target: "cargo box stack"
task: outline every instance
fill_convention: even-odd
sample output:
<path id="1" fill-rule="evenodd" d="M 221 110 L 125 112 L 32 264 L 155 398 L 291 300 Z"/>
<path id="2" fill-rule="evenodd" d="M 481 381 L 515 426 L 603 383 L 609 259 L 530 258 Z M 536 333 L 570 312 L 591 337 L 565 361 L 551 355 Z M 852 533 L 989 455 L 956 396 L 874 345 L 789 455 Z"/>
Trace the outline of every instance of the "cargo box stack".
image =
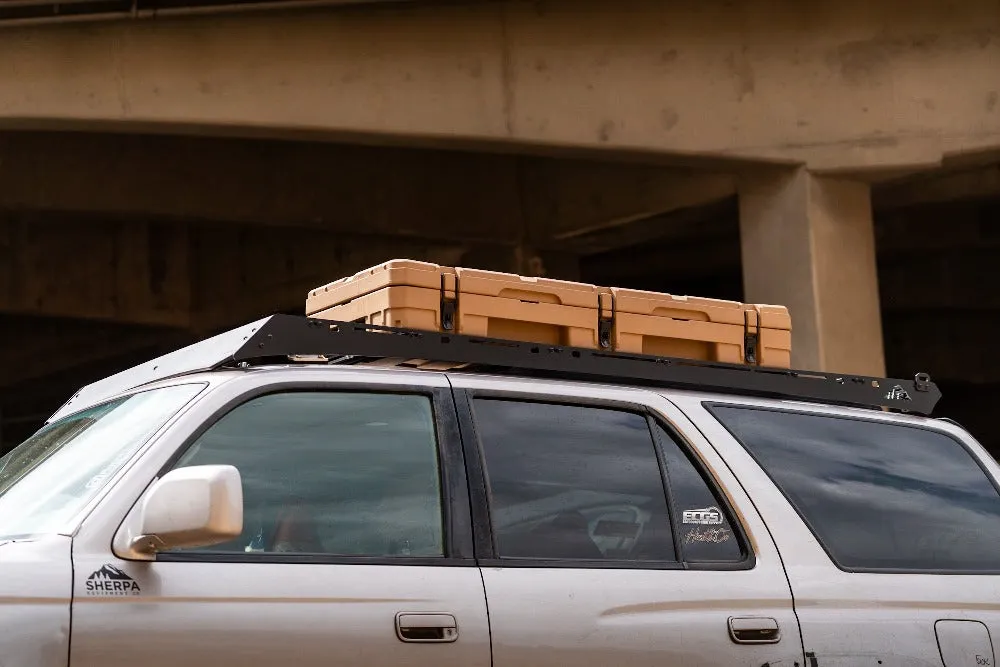
<path id="1" fill-rule="evenodd" d="M 392 260 L 311 291 L 307 297 L 306 314 L 314 318 L 465 335 L 660 356 L 785 368 L 790 367 L 790 316 L 784 307 L 679 296 L 464 268 L 454 268 L 410 260 Z"/>

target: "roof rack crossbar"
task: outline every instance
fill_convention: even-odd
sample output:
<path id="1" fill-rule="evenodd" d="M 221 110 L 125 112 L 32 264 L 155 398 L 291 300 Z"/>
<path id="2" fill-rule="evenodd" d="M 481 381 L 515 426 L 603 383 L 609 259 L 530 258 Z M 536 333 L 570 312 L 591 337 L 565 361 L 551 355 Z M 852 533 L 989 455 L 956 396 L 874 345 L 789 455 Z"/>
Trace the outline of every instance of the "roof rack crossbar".
<path id="1" fill-rule="evenodd" d="M 942 394 L 926 374 L 918 374 L 912 381 L 807 371 L 746 366 L 524 342 L 315 319 L 290 315 L 273 315 L 262 324 L 226 362 L 246 362 L 277 357 L 311 356 L 345 358 L 395 358 L 420 359 L 514 370 L 539 371 L 562 378 L 637 384 L 729 394 L 787 399 L 930 415 Z"/>

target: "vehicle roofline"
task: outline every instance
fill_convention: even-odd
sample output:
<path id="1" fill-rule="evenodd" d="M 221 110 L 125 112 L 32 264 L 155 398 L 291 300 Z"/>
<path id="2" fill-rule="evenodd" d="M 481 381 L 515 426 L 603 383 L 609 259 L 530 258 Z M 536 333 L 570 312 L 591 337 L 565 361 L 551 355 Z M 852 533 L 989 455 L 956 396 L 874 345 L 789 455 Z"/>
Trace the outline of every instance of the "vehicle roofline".
<path id="1" fill-rule="evenodd" d="M 381 367 L 362 365 L 315 364 L 290 362 L 264 364 L 242 367 L 232 366 L 183 372 L 131 386 L 112 394 L 74 403 L 72 399 L 60 410 L 59 418 L 135 393 L 185 383 L 202 381 L 216 385 L 250 375 L 278 373 L 321 373 L 335 375 L 362 373 L 386 378 L 407 376 L 462 377 L 488 383 L 534 384 L 553 387 L 625 390 L 658 395 L 669 400 L 674 398 L 702 403 L 720 403 L 817 412 L 916 424 L 948 424 L 965 432 L 964 427 L 947 418 L 881 411 L 869 408 L 790 399 L 748 396 L 736 393 L 708 392 L 686 389 L 660 388 L 628 383 L 613 383 L 580 379 L 563 379 L 459 370 L 442 371 L 413 368 L 401 366 Z M 55 413 L 46 423 L 50 423 L 57 417 Z"/>

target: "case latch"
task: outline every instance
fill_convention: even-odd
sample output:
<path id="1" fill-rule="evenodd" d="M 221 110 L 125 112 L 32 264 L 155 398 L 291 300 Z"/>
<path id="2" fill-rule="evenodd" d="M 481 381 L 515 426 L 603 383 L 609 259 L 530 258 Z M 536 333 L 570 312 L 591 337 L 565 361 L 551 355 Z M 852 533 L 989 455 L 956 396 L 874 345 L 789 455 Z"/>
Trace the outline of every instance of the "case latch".
<path id="1" fill-rule="evenodd" d="M 440 313 L 442 329 L 446 331 L 452 331 L 456 329 L 459 293 L 459 280 L 458 275 L 441 273 L 440 300 Z M 447 279 L 450 275 L 454 280 L 454 287 L 450 289 L 447 286 Z M 453 292 L 453 296 L 449 296 L 449 292 Z"/>
<path id="2" fill-rule="evenodd" d="M 598 295 L 598 328 L 599 344 L 601 348 L 606 349 L 611 348 L 616 315 L 615 298 L 613 292 L 600 292 Z M 606 308 L 605 303 L 606 300 L 610 301 L 610 308 Z"/>
<path id="3" fill-rule="evenodd" d="M 745 363 L 757 366 L 760 362 L 759 357 L 760 333 L 760 322 L 759 313 L 754 309 L 748 308 L 744 310 L 745 318 L 744 357 Z"/>

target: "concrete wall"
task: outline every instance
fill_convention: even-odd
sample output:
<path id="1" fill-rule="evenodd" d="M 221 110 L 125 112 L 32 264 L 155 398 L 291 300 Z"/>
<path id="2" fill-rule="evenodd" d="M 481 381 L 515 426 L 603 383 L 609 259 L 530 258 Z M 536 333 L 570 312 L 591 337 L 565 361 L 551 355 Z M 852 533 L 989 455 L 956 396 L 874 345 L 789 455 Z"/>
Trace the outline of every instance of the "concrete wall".
<path id="1" fill-rule="evenodd" d="M 573 259 L 663 235 L 671 223 L 662 216 L 733 197 L 737 186 L 733 175 L 644 165 L 506 155 L 249 140 L 111 135 L 16 133 L 0 137 L 0 313 L 83 319 L 210 330 L 274 308 L 301 307 L 305 292 L 338 276 L 395 257 L 417 256 L 446 264 L 463 263 L 504 270 L 574 277 Z M 653 220 L 636 235 L 636 221 Z"/>

